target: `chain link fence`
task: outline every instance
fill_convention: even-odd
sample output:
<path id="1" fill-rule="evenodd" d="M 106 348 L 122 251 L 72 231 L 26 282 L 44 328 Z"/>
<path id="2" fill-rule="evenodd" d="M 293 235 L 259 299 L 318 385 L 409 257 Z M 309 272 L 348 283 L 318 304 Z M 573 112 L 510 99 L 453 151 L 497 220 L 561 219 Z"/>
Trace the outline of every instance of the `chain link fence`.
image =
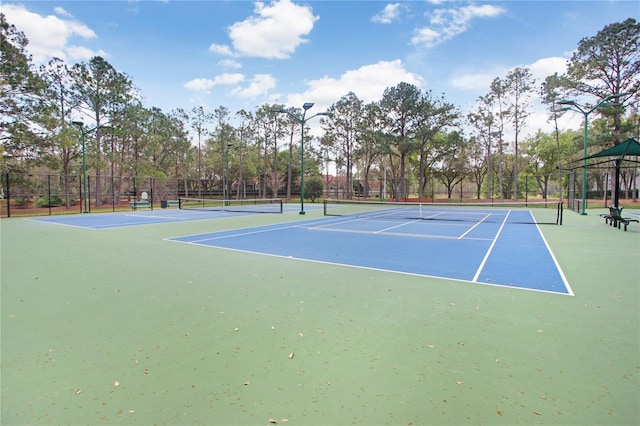
<path id="1" fill-rule="evenodd" d="M 0 217 L 27 216 L 122 211 L 135 207 L 132 202 L 149 201 L 141 204 L 150 209 L 173 207 L 178 204 L 167 202 L 186 197 L 223 199 L 226 194 L 220 187 L 198 179 L 138 177 L 87 176 L 87 187 L 85 192 L 82 176 L 76 175 L 5 174 L 0 176 Z M 567 199 L 567 208 L 577 211 L 581 211 L 581 175 L 574 173 L 566 175 L 541 176 L 527 175 L 519 179 L 519 197 L 512 197 L 512 182 L 504 181 L 502 195 L 498 190 L 499 182 L 494 178 L 489 191 L 485 182 L 480 188 L 469 179 L 447 186 L 437 179 L 428 179 L 423 188 L 423 199 L 461 202 L 477 200 L 517 200 Z M 383 179 L 375 179 L 368 183 L 368 191 L 364 191 L 364 181 L 355 180 L 351 191 L 346 191 L 343 176 L 323 181 L 323 198 L 348 198 L 391 199 L 391 182 Z M 229 199 L 267 198 L 272 195 L 269 190 L 266 195 L 261 193 L 259 184 L 243 184 L 239 189 L 235 182 L 230 189 Z M 587 196 L 591 203 L 607 202 L 603 194 L 590 191 Z M 409 183 L 411 198 L 417 197 L 418 191 L 417 183 Z M 295 199 L 300 196 L 297 190 L 290 195 Z"/>

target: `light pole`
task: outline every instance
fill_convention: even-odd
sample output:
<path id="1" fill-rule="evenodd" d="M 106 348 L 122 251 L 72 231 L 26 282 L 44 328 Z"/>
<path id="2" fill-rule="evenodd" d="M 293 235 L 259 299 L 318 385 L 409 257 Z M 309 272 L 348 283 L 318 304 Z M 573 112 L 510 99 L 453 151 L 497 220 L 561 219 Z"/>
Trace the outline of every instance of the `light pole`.
<path id="1" fill-rule="evenodd" d="M 84 130 L 84 123 L 80 121 L 72 121 L 72 123 L 80 128 L 81 132 L 82 156 L 82 169 L 83 177 L 84 197 L 84 209 L 83 213 L 89 213 L 88 208 L 88 185 L 87 181 L 86 158 L 86 152 L 85 139 L 86 135 L 105 126 L 97 126 L 88 130 Z"/>
<path id="2" fill-rule="evenodd" d="M 590 114 L 599 108 L 605 106 L 611 106 L 615 104 L 609 102 L 609 101 L 626 95 L 626 93 L 619 93 L 606 96 L 596 105 L 589 109 L 576 103 L 574 100 L 562 100 L 557 103 L 560 105 L 567 105 L 557 110 L 559 111 L 568 111 L 570 110 L 582 113 L 584 116 L 584 120 L 583 163 L 582 199 L 582 208 L 581 214 L 586 215 L 587 172 L 587 161 L 588 129 L 588 118 Z"/>
<path id="3" fill-rule="evenodd" d="M 309 102 L 303 104 L 303 112 L 302 116 L 298 116 L 294 114 L 289 110 L 282 108 L 276 110 L 273 112 L 283 113 L 287 114 L 296 121 L 301 124 L 301 171 L 300 194 L 300 199 L 301 209 L 299 213 L 301 215 L 305 215 L 304 206 L 304 175 L 305 171 L 304 164 L 304 131 L 305 123 L 309 120 L 317 116 L 327 116 L 330 114 L 327 112 L 321 112 L 309 117 L 305 118 L 307 110 L 314 106 L 314 103 L 307 103 Z"/>

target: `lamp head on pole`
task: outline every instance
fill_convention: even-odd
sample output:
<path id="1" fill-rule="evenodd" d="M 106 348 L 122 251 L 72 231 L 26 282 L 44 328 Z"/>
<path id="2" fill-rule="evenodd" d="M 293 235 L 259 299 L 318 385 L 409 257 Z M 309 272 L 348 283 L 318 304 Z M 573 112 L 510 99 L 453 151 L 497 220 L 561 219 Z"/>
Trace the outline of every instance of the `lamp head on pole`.
<path id="1" fill-rule="evenodd" d="M 85 124 L 81 121 L 72 121 L 72 124 L 78 126 L 82 129 L 84 125 Z"/>
<path id="2" fill-rule="evenodd" d="M 575 106 L 577 105 L 575 101 L 573 100 L 562 100 L 557 102 L 559 103 L 557 104 L 562 105 L 568 105 Z"/>
<path id="3" fill-rule="evenodd" d="M 629 95 L 629 93 L 625 92 L 624 93 L 620 93 L 614 94 L 609 95 L 604 98 L 603 97 L 603 102 L 605 102 L 613 99 L 617 99 L 621 97 Z"/>
<path id="4" fill-rule="evenodd" d="M 303 104 L 303 108 L 305 111 L 309 109 L 314 106 L 314 103 L 310 103 L 308 102 Z"/>

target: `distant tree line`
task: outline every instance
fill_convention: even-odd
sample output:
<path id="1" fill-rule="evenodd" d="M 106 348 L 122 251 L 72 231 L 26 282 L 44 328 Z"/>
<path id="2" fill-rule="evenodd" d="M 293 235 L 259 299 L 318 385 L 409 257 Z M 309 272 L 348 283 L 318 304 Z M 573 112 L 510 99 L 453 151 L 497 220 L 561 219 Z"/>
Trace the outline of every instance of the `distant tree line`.
<path id="1" fill-rule="evenodd" d="M 161 179 L 181 179 L 193 194 L 232 187 L 230 196 L 242 197 L 248 187 L 262 195 L 291 197 L 299 188 L 302 172 L 313 187 L 330 160 L 345 182 L 344 197 L 353 197 L 357 180 L 367 198 L 372 180 L 389 182 L 387 196 L 398 199 L 427 196 L 427 182 L 435 179 L 446 186 L 450 197 L 452 188 L 463 180 L 474 183 L 477 198 L 520 198 L 524 176 L 534 177 L 542 195 L 547 196 L 547 186 L 562 164 L 582 158 L 583 132 L 558 129 L 557 119 L 569 110 L 558 102 L 571 98 L 588 109 L 614 94 L 614 98 L 595 111 L 589 125 L 589 149 L 595 151 L 640 133 L 639 97 L 640 81 L 640 26 L 634 18 L 606 26 L 594 36 L 583 38 L 568 61 L 567 73 L 536 81 L 528 68 L 519 67 L 493 80 L 486 94 L 478 98 L 474 110 L 466 115 L 445 97 L 404 82 L 386 89 L 378 102 L 365 103 L 350 91 L 328 108 L 329 115 L 317 118 L 323 136 L 316 138 L 305 131 L 304 171 L 300 159 L 300 108 L 265 103 L 254 111 L 231 111 L 223 105 L 208 113 L 203 107 L 165 111 L 143 105 L 143 98 L 132 79 L 99 56 L 70 66 L 56 57 L 44 66 L 35 67 L 27 50 L 28 40 L 0 13 L 1 34 L 0 83 L 0 171 L 15 174 L 41 173 L 66 175 L 67 198 L 70 178 L 80 175 L 83 151 L 81 141 L 84 134 L 86 166 L 96 186 L 95 202 L 99 207 L 105 176 L 120 182 L 139 176 Z M 548 119 L 555 124 L 554 132 L 522 136 L 534 102 L 542 102 L 548 109 Z M 628 187 L 636 175 L 635 169 L 622 177 Z M 602 177 L 595 171 L 589 177 L 600 186 Z M 73 124 L 72 119 L 86 116 L 86 125 Z M 291 114 L 277 114 L 285 106 Z"/>

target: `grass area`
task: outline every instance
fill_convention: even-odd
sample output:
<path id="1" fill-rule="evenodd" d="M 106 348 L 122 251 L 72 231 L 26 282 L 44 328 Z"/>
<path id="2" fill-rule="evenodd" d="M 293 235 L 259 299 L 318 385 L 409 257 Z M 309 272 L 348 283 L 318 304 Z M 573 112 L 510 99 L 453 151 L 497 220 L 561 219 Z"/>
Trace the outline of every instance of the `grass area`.
<path id="1" fill-rule="evenodd" d="M 566 211 L 564 225 L 541 227 L 576 296 L 564 296 L 264 256 L 168 242 L 164 238 L 318 217 L 323 213 L 311 210 L 306 214 L 262 215 L 90 231 L 15 218 L 0 220 L 2 376 L 1 424 L 117 424 L 122 425 L 183 424 L 269 424 L 270 419 L 290 425 L 405 424 L 481 424 L 634 425 L 640 422 L 638 391 L 640 384 L 639 340 L 640 227 L 631 225 L 627 232 L 608 227 L 593 208 L 586 217 Z M 375 255 L 385 256 L 384 247 L 378 247 Z"/>

